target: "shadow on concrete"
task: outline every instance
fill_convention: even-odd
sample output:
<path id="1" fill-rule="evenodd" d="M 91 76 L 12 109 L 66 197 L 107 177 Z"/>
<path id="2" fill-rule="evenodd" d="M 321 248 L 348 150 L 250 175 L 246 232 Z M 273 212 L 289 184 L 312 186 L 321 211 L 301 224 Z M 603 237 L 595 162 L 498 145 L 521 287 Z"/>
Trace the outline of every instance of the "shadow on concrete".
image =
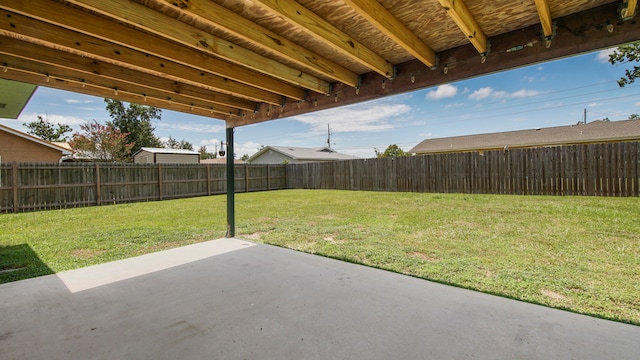
<path id="1" fill-rule="evenodd" d="M 21 245 L 0 246 L 0 283 L 4 283 L 16 281 L 55 273 L 44 263 L 28 244 L 19 244 Z"/>

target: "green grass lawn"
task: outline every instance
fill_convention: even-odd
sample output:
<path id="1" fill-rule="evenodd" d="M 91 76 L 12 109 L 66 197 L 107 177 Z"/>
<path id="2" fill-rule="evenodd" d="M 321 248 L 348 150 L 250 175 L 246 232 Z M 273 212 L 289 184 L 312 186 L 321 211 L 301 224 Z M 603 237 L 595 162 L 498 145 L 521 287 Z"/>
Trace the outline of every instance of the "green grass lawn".
<path id="1" fill-rule="evenodd" d="M 557 197 L 493 195 L 388 193 L 323 190 L 287 190 L 236 195 L 237 235 L 244 238 L 372 266 L 449 284 L 554 307 L 640 325 L 640 198 Z M 226 225 L 226 204 L 224 195 L 178 200 L 16 214 L 0 214 L 0 272 L 0 283 L 128 257 L 224 236 Z"/>

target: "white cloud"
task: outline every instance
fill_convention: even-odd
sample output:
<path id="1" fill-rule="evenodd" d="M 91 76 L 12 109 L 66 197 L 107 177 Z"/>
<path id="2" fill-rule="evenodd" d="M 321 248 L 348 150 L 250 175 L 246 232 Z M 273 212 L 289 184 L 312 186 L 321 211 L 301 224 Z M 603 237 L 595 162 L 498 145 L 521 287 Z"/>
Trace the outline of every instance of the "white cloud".
<path id="1" fill-rule="evenodd" d="M 65 99 L 64 101 L 68 104 L 87 104 L 95 102 L 92 100 L 87 100 L 71 99 Z"/>
<path id="2" fill-rule="evenodd" d="M 613 53 L 616 49 L 617 48 L 612 48 L 608 49 L 602 50 L 598 52 L 595 58 L 596 60 L 597 61 L 601 63 L 608 63 L 609 61 L 609 55 Z"/>
<path id="3" fill-rule="evenodd" d="M 492 97 L 497 99 L 501 99 L 506 98 L 510 96 L 506 91 L 493 91 L 491 94 Z"/>
<path id="4" fill-rule="evenodd" d="M 291 119 L 311 126 L 311 132 L 316 133 L 326 133 L 327 124 L 330 124 L 331 128 L 334 132 L 377 132 L 392 129 L 398 118 L 407 114 L 411 111 L 411 106 L 404 104 L 392 104 L 382 101 L 383 102 L 367 103 L 350 107 L 338 108 L 292 117 Z"/>
<path id="5" fill-rule="evenodd" d="M 420 132 L 419 137 L 424 138 L 432 138 L 433 136 L 434 135 L 430 132 L 426 133 L 421 133 Z"/>
<path id="6" fill-rule="evenodd" d="M 215 145 L 220 145 L 221 139 L 213 138 L 209 139 L 201 140 L 200 145 L 201 146 L 206 146 L 208 150 L 212 151 Z"/>
<path id="7" fill-rule="evenodd" d="M 600 103 L 594 103 L 596 102 L 588 104 L 589 107 L 597 107 L 603 105 Z"/>
<path id="8" fill-rule="evenodd" d="M 444 106 L 445 109 L 449 109 L 458 108 L 466 106 L 466 104 L 464 103 L 452 103 Z"/>
<path id="9" fill-rule="evenodd" d="M 202 124 L 195 124 L 173 123 L 163 123 L 161 122 L 157 124 L 157 126 L 163 128 L 175 130 L 194 132 L 203 133 L 203 132 L 210 133 L 215 133 L 222 132 L 226 129 L 224 125 Z"/>
<path id="10" fill-rule="evenodd" d="M 84 123 L 88 121 L 88 119 L 84 119 L 72 116 L 53 114 L 45 114 L 31 113 L 21 115 L 19 119 L 22 123 L 28 123 L 38 121 L 38 116 L 40 116 L 44 119 L 52 123 L 57 124 L 65 124 L 74 127 Z"/>
<path id="11" fill-rule="evenodd" d="M 474 100 L 481 100 L 488 97 L 493 93 L 493 89 L 490 87 L 483 87 L 473 92 L 469 95 L 469 99 Z"/>
<path id="12" fill-rule="evenodd" d="M 497 91 L 490 87 L 484 87 L 475 91 L 469 95 L 469 99 L 478 101 L 490 97 L 496 99 L 519 98 L 524 98 L 536 96 L 542 94 L 542 92 L 536 90 L 526 89 L 522 89 L 511 93 L 504 91 Z"/>
<path id="13" fill-rule="evenodd" d="M 519 98 L 523 98 L 536 96 L 541 94 L 541 92 L 536 90 L 521 89 L 511 94 L 510 97 Z"/>
<path id="14" fill-rule="evenodd" d="M 449 84 L 444 84 L 437 87 L 436 90 L 429 91 L 426 95 L 427 100 L 437 100 L 454 97 L 457 93 L 458 89 L 457 87 Z"/>
<path id="15" fill-rule="evenodd" d="M 637 102 L 633 104 L 636 106 L 640 106 L 640 102 Z"/>
<path id="16" fill-rule="evenodd" d="M 251 156 L 259 151 L 259 150 L 262 146 L 263 145 L 252 141 L 247 141 L 249 142 L 240 143 L 236 143 L 234 149 L 235 154 L 236 152 L 236 158 L 238 159 L 242 157 L 242 156 L 246 154 L 250 156 Z"/>

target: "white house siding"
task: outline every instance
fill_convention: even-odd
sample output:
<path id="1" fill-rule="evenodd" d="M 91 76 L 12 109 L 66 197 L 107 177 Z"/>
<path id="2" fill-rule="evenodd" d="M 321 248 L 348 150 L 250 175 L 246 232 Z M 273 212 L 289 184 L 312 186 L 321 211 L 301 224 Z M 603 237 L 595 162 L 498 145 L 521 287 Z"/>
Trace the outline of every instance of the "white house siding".
<path id="1" fill-rule="evenodd" d="M 156 156 L 156 163 L 174 163 L 195 164 L 199 164 L 199 155 L 183 154 L 165 154 L 157 153 Z"/>
<path id="2" fill-rule="evenodd" d="M 169 163 L 192 164 L 199 164 L 199 154 L 173 154 L 153 153 L 146 151 L 141 151 L 134 156 L 134 162 L 143 164 L 148 163 Z"/>
<path id="3" fill-rule="evenodd" d="M 289 163 L 296 163 L 297 161 L 285 155 L 273 150 L 268 150 L 267 152 L 255 159 L 251 161 L 251 164 L 261 165 L 264 164 L 282 164 L 286 161 Z"/>
<path id="4" fill-rule="evenodd" d="M 154 154 L 151 153 L 146 151 L 141 151 L 135 155 L 134 158 L 134 163 L 139 163 L 143 164 L 150 163 L 154 163 Z"/>

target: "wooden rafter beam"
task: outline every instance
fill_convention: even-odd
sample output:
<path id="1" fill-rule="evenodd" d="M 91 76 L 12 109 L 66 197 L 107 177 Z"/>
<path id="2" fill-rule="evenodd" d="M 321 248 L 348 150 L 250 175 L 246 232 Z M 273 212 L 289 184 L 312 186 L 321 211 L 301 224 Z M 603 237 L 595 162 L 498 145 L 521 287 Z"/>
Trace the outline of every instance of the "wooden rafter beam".
<path id="1" fill-rule="evenodd" d="M 441 4 L 447 12 L 448 14 L 454 21 L 480 54 L 487 54 L 487 38 L 484 32 L 478 24 L 474 17 L 470 12 L 463 0 L 439 0 Z"/>
<path id="2" fill-rule="evenodd" d="M 66 0 L 71 3 L 99 13 L 114 19 L 134 26 L 159 36 L 179 43 L 187 47 L 204 52 L 239 65 L 284 81 L 319 93 L 326 94 L 330 93 L 330 86 L 328 82 L 277 61 L 236 45 L 190 25 L 160 13 L 143 5 L 130 1 L 78 0 Z"/>
<path id="3" fill-rule="evenodd" d="M 524 44 L 540 36 L 540 28 L 538 24 L 495 36 L 492 52 L 488 54 L 488 60 L 483 64 L 477 60 L 477 50 L 470 44 L 447 50 L 438 53 L 441 63 L 449 63 L 449 69 L 447 75 L 441 70 L 426 70 L 421 62 L 413 60 L 397 65 L 397 75 L 395 79 L 387 82 L 385 87 L 379 86 L 384 77 L 374 73 L 364 74 L 362 84 L 358 92 L 338 84 L 334 90 L 335 96 L 315 96 L 302 103 L 288 103 L 277 112 L 264 107 L 256 113 L 243 117 L 227 118 L 227 125 L 233 127 L 323 110 L 379 99 L 388 96 L 426 88 L 543 62 L 608 48 L 640 39 L 640 22 L 630 21 L 618 23 L 611 32 L 600 26 L 619 13 L 619 3 L 610 3 L 581 12 L 554 19 L 558 24 L 553 47 L 547 48 L 541 45 L 527 47 L 520 51 L 510 52 L 505 56 L 508 50 L 517 45 Z"/>
<path id="4" fill-rule="evenodd" d="M 347 4 L 376 27 L 379 30 L 389 37 L 423 63 L 429 67 L 436 67 L 436 53 L 377 1 L 359 0 L 344 0 Z"/>
<path id="5" fill-rule="evenodd" d="M 147 74 L 71 54 L 58 50 L 27 43 L 20 40 L 0 36 L 0 63 L 13 68 L 26 70 L 30 72 L 66 79 L 74 79 L 86 84 L 90 84 L 103 88 L 108 88 L 133 94 L 139 94 L 145 97 L 149 97 L 168 100 L 212 110 L 217 113 L 224 114 L 239 114 L 242 110 L 255 111 L 256 106 L 250 102 L 238 102 L 242 107 L 229 106 L 226 102 L 235 102 L 242 99 L 229 99 L 230 101 L 220 101 L 220 94 L 211 94 L 190 86 L 151 76 Z"/>
<path id="6" fill-rule="evenodd" d="M 113 89 L 100 87 L 92 84 L 87 84 L 77 81 L 47 76 L 37 73 L 30 72 L 26 70 L 7 67 L 0 76 L 1 78 L 52 88 L 94 96 L 115 99 L 128 102 L 148 105 L 170 110 L 213 118 L 222 119 L 228 119 L 236 117 L 228 114 L 223 115 L 215 112 L 209 109 L 205 109 L 164 99 L 158 99 L 147 96 L 146 98 L 139 94 L 128 93 L 120 90 L 116 96 Z"/>
<path id="7" fill-rule="evenodd" d="M 96 16 L 92 16 L 84 11 L 50 1 L 38 0 L 26 1 L 0 0 L 0 9 L 7 10 L 0 19 L 3 27 L 15 32 L 29 33 L 33 37 L 50 38 L 58 35 L 55 40 L 67 47 L 82 51 L 89 48 L 97 54 L 108 53 L 110 58 L 121 58 L 125 62 L 146 62 L 152 68 L 161 67 L 164 72 L 172 65 L 168 61 L 182 65 L 182 67 L 174 66 L 177 74 L 190 71 L 198 75 L 202 81 L 225 92 L 254 100 L 277 104 L 283 102 L 280 95 L 299 100 L 305 98 L 303 89 L 250 70 L 207 55 L 199 51 L 179 45 L 175 43 Z M 73 28 L 52 27 L 52 24 L 73 24 Z M 55 30 L 54 34 L 47 33 Z"/>
<path id="8" fill-rule="evenodd" d="M 10 37 L 24 37 L 32 40 L 27 40 L 41 45 L 65 50 L 65 51 L 116 64 L 139 69 L 143 72 L 180 82 L 184 82 L 212 91 L 219 91 L 223 93 L 252 100 L 274 104 L 282 104 L 282 96 L 268 91 L 226 79 L 220 76 L 205 72 L 146 53 L 121 46 L 87 35 L 63 28 L 18 14 L 6 11 L 0 11 L 0 34 Z M 132 41 L 140 38 L 131 36 Z M 115 36 L 119 36 L 123 33 L 117 32 Z M 181 56 L 177 52 L 175 56 Z"/>
<path id="9" fill-rule="evenodd" d="M 270 10 L 325 44 L 365 66 L 377 73 L 387 78 L 393 78 L 394 74 L 393 65 L 383 58 L 340 30 L 335 27 L 319 16 L 315 14 L 298 3 L 294 1 L 264 0 L 254 0 L 254 2 Z"/>
<path id="10" fill-rule="evenodd" d="M 358 85 L 358 74 L 351 71 L 283 37 L 209 0 L 141 0 L 143 4 L 163 3 L 174 7 L 181 13 L 201 20 L 209 25 L 227 32 L 263 49 L 274 53 L 283 58 L 300 66 L 308 68 L 332 79 L 354 87 Z"/>
<path id="11" fill-rule="evenodd" d="M 547 38 L 552 37 L 553 33 L 552 19 L 548 2 L 548 0 L 534 0 L 539 16 L 541 24 L 543 31 L 544 37 Z"/>

